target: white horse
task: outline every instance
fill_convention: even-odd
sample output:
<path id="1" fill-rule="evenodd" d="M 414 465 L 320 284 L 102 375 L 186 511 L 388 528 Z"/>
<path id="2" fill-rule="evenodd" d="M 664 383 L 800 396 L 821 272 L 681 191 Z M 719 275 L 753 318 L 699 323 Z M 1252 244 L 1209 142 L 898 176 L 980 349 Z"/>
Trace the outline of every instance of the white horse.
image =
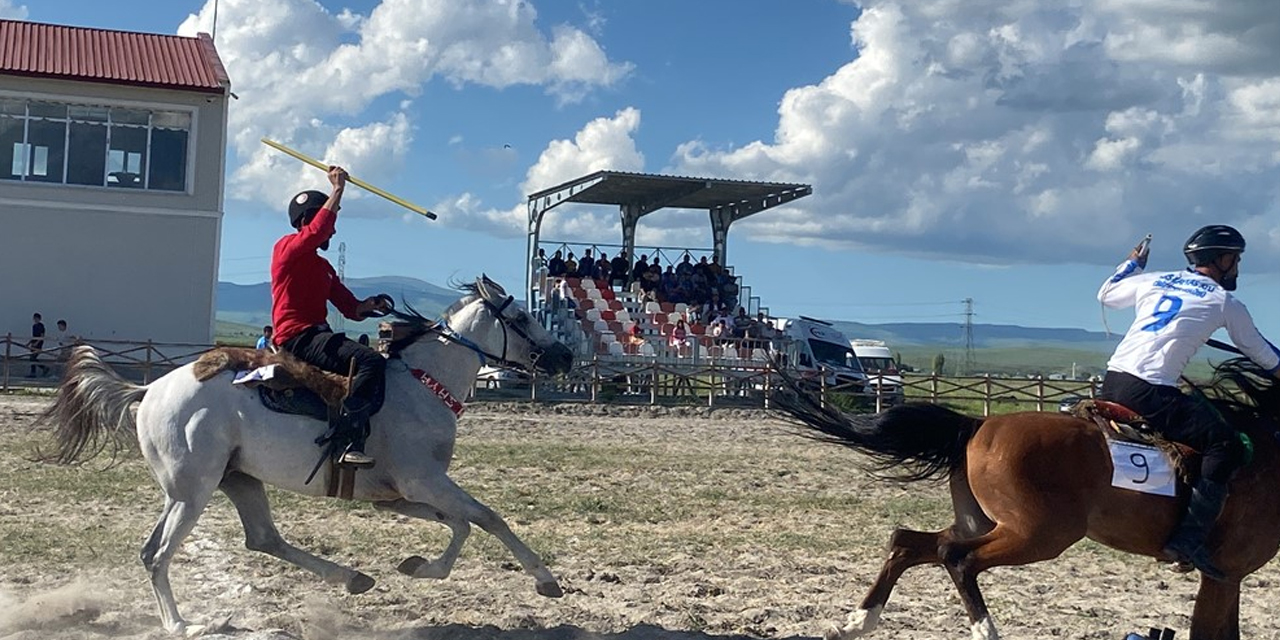
<path id="1" fill-rule="evenodd" d="M 239 513 L 248 549 L 264 552 L 317 574 L 324 582 L 343 585 L 350 593 L 365 593 L 375 582 L 369 575 L 318 557 L 286 543 L 273 523 L 263 483 L 305 495 L 323 496 L 327 482 L 328 467 L 310 484 L 303 484 L 320 453 L 313 441 L 328 428 L 322 421 L 268 411 L 255 393 L 232 386 L 229 372 L 200 383 L 188 364 L 143 387 L 130 383 L 111 370 L 92 347 L 77 347 L 72 354 L 49 417 L 57 423 L 58 459 L 66 463 L 91 458 L 118 437 L 136 435 L 139 448 L 167 496 L 159 520 L 140 552 L 159 605 L 162 624 L 171 633 L 197 634 L 203 627 L 186 623 L 178 611 L 168 577 L 170 561 L 217 489 L 225 492 Z M 387 368 L 385 405 L 373 419 L 366 451 L 377 460 L 376 467 L 358 472 L 352 497 L 410 517 L 439 521 L 451 529 L 453 537 L 444 552 L 432 562 L 415 555 L 400 563 L 398 570 L 414 578 L 445 578 L 450 573 L 473 523 L 501 540 L 535 581 L 539 595 L 561 597 L 561 588 L 540 557 L 519 540 L 499 515 L 470 496 L 446 475 L 454 451 L 457 414 L 485 360 L 555 373 L 567 372 L 574 356 L 494 282 L 482 276 L 437 324 L 415 314 L 396 314 L 412 326 L 409 335 L 394 344 Z M 129 408 L 140 400 L 135 423 Z"/>

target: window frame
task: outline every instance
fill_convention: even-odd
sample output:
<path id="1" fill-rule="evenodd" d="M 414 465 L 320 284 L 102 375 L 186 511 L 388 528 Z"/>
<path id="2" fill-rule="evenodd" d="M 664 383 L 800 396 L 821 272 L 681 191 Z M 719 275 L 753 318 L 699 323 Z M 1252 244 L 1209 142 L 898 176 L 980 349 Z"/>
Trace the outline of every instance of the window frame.
<path id="1" fill-rule="evenodd" d="M 84 189 L 162 195 L 194 195 L 200 109 L 198 105 L 110 98 L 98 98 L 6 90 L 0 90 L 0 98 L 24 102 L 22 145 L 30 147 L 30 124 L 32 118 L 29 105 L 33 102 L 50 102 L 67 106 L 94 107 L 110 109 L 142 110 L 147 112 L 146 137 L 146 169 L 143 173 L 143 187 L 131 189 L 108 185 L 107 178 L 109 160 L 104 163 L 103 184 L 84 184 L 68 182 L 68 171 L 70 167 L 70 131 L 73 118 L 68 110 L 64 126 L 61 181 L 55 182 L 29 179 L 31 166 L 26 166 L 23 175 L 14 179 L 0 179 L 0 187 L 13 184 L 75 189 Z M 190 118 L 184 157 L 183 188 L 175 190 L 150 189 L 150 170 L 153 123 L 156 112 L 173 112 L 185 114 Z M 105 160 L 110 149 L 112 122 L 109 116 L 103 123 L 107 128 L 107 135 L 102 152 Z"/>

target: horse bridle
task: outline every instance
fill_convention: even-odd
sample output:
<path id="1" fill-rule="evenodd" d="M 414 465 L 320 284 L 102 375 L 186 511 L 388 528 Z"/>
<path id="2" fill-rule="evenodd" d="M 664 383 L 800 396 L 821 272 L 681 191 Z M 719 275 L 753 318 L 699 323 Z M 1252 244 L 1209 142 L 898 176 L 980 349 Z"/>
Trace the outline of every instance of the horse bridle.
<path id="1" fill-rule="evenodd" d="M 508 331 L 514 332 L 531 345 L 531 363 L 535 366 L 545 352 L 524 328 L 508 324 L 510 319 L 504 315 L 504 310 L 514 302 L 514 296 L 508 295 L 500 305 L 496 305 L 483 296 L 479 295 L 481 302 L 497 319 L 503 330 L 503 345 L 501 354 L 493 354 L 459 333 L 448 325 L 447 319 L 439 321 L 433 328 L 443 339 L 467 348 L 479 356 L 481 366 L 485 366 L 489 360 L 508 368 L 531 372 L 530 368 L 521 363 L 512 361 L 507 358 L 509 340 Z M 390 313 L 404 319 L 409 319 L 393 309 Z"/>

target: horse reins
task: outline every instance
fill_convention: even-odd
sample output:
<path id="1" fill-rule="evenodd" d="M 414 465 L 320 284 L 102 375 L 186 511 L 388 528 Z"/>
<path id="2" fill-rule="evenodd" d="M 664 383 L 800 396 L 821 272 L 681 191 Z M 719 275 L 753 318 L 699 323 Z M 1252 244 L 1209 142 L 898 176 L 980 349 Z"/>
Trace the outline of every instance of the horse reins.
<path id="1" fill-rule="evenodd" d="M 508 295 L 501 305 L 496 305 L 480 295 L 481 302 L 494 314 L 503 330 L 503 347 L 500 355 L 488 352 L 473 341 L 460 334 L 449 325 L 447 319 L 437 322 L 432 328 L 441 338 L 464 347 L 476 353 L 480 360 L 481 366 L 485 366 L 489 360 L 508 368 L 529 372 L 528 366 L 507 359 L 508 343 L 508 330 L 513 331 L 520 337 L 535 346 L 531 351 L 531 360 L 535 365 L 544 352 L 541 348 L 537 348 L 534 340 L 523 328 L 509 325 L 504 310 L 514 302 L 514 296 Z M 403 320 L 412 321 L 416 319 L 395 310 L 388 312 Z"/>

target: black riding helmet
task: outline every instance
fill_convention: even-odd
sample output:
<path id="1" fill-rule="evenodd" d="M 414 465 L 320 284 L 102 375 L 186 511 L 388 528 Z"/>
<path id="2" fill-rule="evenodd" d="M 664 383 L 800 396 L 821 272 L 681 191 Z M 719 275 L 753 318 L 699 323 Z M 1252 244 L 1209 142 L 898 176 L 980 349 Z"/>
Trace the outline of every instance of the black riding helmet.
<path id="1" fill-rule="evenodd" d="M 311 219 L 323 206 L 328 199 L 327 195 L 319 191 L 309 190 L 298 194 L 291 200 L 288 210 L 291 224 L 295 229 L 299 229 Z"/>
<path id="2" fill-rule="evenodd" d="M 1219 257 L 1227 253 L 1243 253 L 1246 245 L 1245 239 L 1237 230 L 1232 227 L 1224 225 L 1210 225 L 1197 230 L 1187 241 L 1184 246 L 1184 253 L 1192 266 L 1201 266 L 1211 264 Z"/>

